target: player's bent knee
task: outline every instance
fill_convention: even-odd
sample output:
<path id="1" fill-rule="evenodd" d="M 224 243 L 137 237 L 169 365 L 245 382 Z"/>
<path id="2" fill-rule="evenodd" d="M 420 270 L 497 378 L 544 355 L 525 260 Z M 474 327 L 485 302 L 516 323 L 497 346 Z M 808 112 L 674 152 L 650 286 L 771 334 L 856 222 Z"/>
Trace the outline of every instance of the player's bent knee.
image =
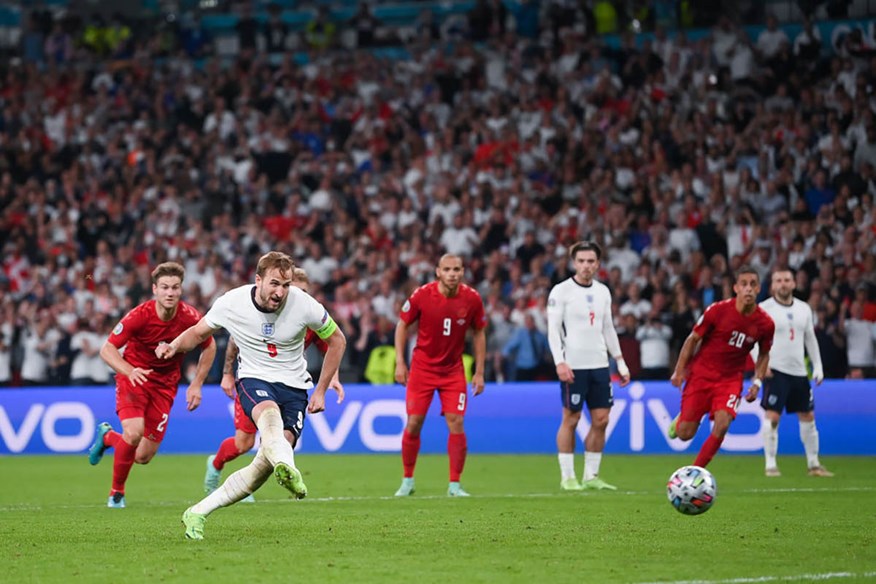
<path id="1" fill-rule="evenodd" d="M 129 444 L 135 447 L 139 445 L 143 437 L 142 433 L 132 432 L 127 432 L 127 431 L 123 433 L 123 440 Z"/>
<path id="2" fill-rule="evenodd" d="M 139 454 L 135 456 L 135 464 L 145 465 L 149 463 L 154 457 L 154 453 L 148 453 L 146 454 Z"/>
<path id="3" fill-rule="evenodd" d="M 254 447 L 255 441 L 255 434 L 245 434 L 241 436 L 235 436 L 235 446 L 239 453 L 243 454 L 249 451 Z"/>
<path id="4" fill-rule="evenodd" d="M 697 430 L 697 426 L 691 426 L 684 423 L 680 423 L 677 427 L 676 432 L 677 438 L 683 441 L 687 441 L 692 439 L 695 435 Z"/>

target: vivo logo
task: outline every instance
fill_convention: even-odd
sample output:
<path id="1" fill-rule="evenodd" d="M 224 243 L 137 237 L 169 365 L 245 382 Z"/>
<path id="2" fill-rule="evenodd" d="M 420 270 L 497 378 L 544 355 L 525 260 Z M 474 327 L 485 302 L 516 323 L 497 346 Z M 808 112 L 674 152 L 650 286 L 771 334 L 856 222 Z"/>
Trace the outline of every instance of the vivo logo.
<path id="1" fill-rule="evenodd" d="M 5 409 L 0 405 L 0 438 L 11 453 L 24 452 L 39 426 L 42 439 L 48 449 L 54 452 L 81 452 L 90 445 L 94 435 L 95 419 L 90 407 L 80 402 L 57 402 L 47 405 L 36 403 L 31 405 L 18 428 L 14 427 Z M 57 435 L 56 426 L 60 420 L 75 420 L 79 422 L 79 433 L 75 435 Z"/>
<path id="2" fill-rule="evenodd" d="M 329 424 L 326 417 L 321 415 L 308 416 L 307 422 L 324 449 L 330 453 L 340 450 L 353 430 L 357 425 L 359 439 L 368 450 L 376 452 L 399 452 L 403 430 L 407 420 L 405 400 L 401 399 L 382 399 L 366 403 L 355 401 L 349 402 L 333 429 Z M 380 434 L 375 429 L 375 420 L 386 417 L 399 419 L 399 431 L 391 434 Z M 299 440 L 299 448 L 303 440 Z"/>
<path id="3" fill-rule="evenodd" d="M 670 415 L 663 400 L 654 398 L 650 399 L 643 399 L 646 393 L 645 386 L 640 382 L 635 382 L 630 385 L 628 392 L 630 400 L 616 399 L 610 412 L 609 421 L 606 431 L 606 442 L 611 437 L 619 421 L 629 412 L 629 446 L 632 451 L 639 452 L 645 449 L 645 436 L 646 416 L 650 416 L 659 427 L 662 438 L 673 451 L 685 451 L 691 446 L 691 441 L 686 442 L 678 439 L 670 439 L 667 435 L 668 427 L 674 416 Z M 734 424 L 732 424 L 721 446 L 722 450 L 736 452 L 750 452 L 762 450 L 763 444 L 761 429 L 765 418 L 757 401 L 751 403 L 741 400 L 737 414 L 737 419 L 749 415 L 757 417 L 759 421 L 757 432 L 745 434 L 733 432 Z M 583 441 L 591 427 L 585 411 L 581 417 L 577 429 L 578 436 Z M 704 424 L 710 427 L 710 423 L 705 419 Z M 700 428 L 700 432 L 706 431 Z"/>

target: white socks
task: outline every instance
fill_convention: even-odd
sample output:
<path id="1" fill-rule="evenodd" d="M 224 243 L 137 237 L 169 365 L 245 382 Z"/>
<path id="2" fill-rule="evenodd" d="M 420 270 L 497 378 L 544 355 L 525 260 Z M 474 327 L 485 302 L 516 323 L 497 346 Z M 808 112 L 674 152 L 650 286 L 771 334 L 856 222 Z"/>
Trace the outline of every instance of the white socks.
<path id="1" fill-rule="evenodd" d="M 279 409 L 273 407 L 262 411 L 256 424 L 261 436 L 261 446 L 259 452 L 263 452 L 272 467 L 282 462 L 295 469 L 293 448 L 285 438 L 282 417 Z"/>
<path id="2" fill-rule="evenodd" d="M 250 464 L 228 476 L 221 486 L 191 508 L 191 512 L 207 515 L 219 508 L 228 506 L 241 500 L 255 491 L 271 476 L 273 468 L 264 455 L 262 447 Z"/>
<path id="3" fill-rule="evenodd" d="M 763 432 L 763 437 L 765 461 L 765 468 L 776 468 L 777 466 L 778 432 L 777 426 L 774 427 L 769 420 L 765 420 Z"/>
<path id="4" fill-rule="evenodd" d="M 586 481 L 598 477 L 602 454 L 601 452 L 589 452 L 585 451 L 585 462 L 583 480 Z"/>
<path id="5" fill-rule="evenodd" d="M 561 472 L 561 480 L 565 481 L 566 480 L 575 478 L 574 459 L 574 453 L 558 453 L 558 459 Z"/>
<path id="6" fill-rule="evenodd" d="M 804 446 L 807 462 L 807 467 L 810 468 L 821 466 L 818 455 L 819 449 L 819 435 L 814 421 L 810 422 L 805 422 L 801 420 L 799 424 L 799 428 L 800 438 Z"/>
<path id="7" fill-rule="evenodd" d="M 799 423 L 799 435 L 805 451 L 808 468 L 820 466 L 818 454 L 819 450 L 819 435 L 814 421 L 806 422 L 801 420 Z M 765 462 L 765 468 L 777 468 L 778 435 L 778 428 L 774 426 L 767 420 L 763 430 L 763 435 Z"/>

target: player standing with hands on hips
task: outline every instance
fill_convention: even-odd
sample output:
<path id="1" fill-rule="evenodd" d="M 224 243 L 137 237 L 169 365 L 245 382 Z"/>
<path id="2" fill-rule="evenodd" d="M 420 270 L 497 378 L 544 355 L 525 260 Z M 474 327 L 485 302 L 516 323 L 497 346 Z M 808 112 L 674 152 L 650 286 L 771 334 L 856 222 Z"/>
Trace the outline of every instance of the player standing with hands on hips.
<path id="1" fill-rule="evenodd" d="M 755 376 L 746 394 L 746 400 L 751 403 L 756 399 L 769 365 L 769 357 L 775 330 L 773 320 L 756 302 L 760 289 L 758 273 L 751 266 L 742 266 L 737 272 L 733 289 L 737 297 L 715 302 L 706 309 L 683 344 L 671 381 L 677 388 L 683 385 L 680 414 L 669 424 L 668 437 L 687 441 L 694 438 L 702 418 L 707 412 L 714 423 L 711 433 L 701 448 L 693 464 L 705 468 L 720 448 L 731 422 L 735 419 L 741 396 L 746 359 L 756 343 L 760 349 L 755 365 Z"/>
<path id="2" fill-rule="evenodd" d="M 406 399 L 407 421 L 402 440 L 403 481 L 394 496 L 408 496 L 415 492 L 414 472 L 420 445 L 420 435 L 425 418 L 436 390 L 441 402 L 441 410 L 448 426 L 449 484 L 447 496 L 470 496 L 459 484 L 467 453 L 467 444 L 463 422 L 467 404 L 467 388 L 462 358 L 467 330 L 472 329 L 475 367 L 472 381 L 473 395 L 480 395 L 485 388 L 484 371 L 486 348 L 486 316 L 479 292 L 461 282 L 464 275 L 463 260 L 458 255 L 446 254 L 440 258 L 436 272 L 437 280 L 418 288 L 403 305 L 395 333 L 396 381 L 406 385 Z M 410 371 L 405 361 L 409 329 L 418 322 L 417 342 L 412 354 Z"/>
<path id="3" fill-rule="evenodd" d="M 566 490 L 597 489 L 617 490 L 615 486 L 609 484 L 598 477 L 606 438 L 606 430 L 613 401 L 608 355 L 615 357 L 622 387 L 630 381 L 630 372 L 624 360 L 612 318 L 612 297 L 608 287 L 595 279 L 600 264 L 601 248 L 595 242 L 577 242 L 570 249 L 569 256 L 573 263 L 575 275 L 553 287 L 549 295 L 547 308 L 548 322 L 548 338 L 561 388 L 563 407 L 562 421 L 557 434 L 558 457 L 561 473 L 561 489 Z M 585 439 L 585 463 L 582 483 L 577 482 L 574 465 L 575 432 L 585 402 L 591 415 L 591 427 Z"/>
<path id="4" fill-rule="evenodd" d="M 307 496 L 307 488 L 294 462 L 293 446 L 302 433 L 305 415 L 324 411 L 325 393 L 340 364 L 346 345 L 346 338 L 323 306 L 299 288 L 292 286 L 294 263 L 288 255 L 273 250 L 261 257 L 256 268 L 255 285 L 246 285 L 230 290 L 217 299 L 203 318 L 168 344 L 158 345 L 156 356 L 169 359 L 198 345 L 220 328 L 227 330 L 239 348 L 239 360 L 237 388 L 243 411 L 254 423 L 261 435 L 260 449 L 249 465 L 231 474 L 219 488 L 185 511 L 182 518 L 187 539 L 202 539 L 207 516 L 213 511 L 240 501 L 255 491 L 273 474 L 281 485 L 299 499 Z M 319 379 L 309 399 L 307 391 L 314 386 L 303 354 L 306 329 L 311 329 L 328 344 Z"/>
<path id="5" fill-rule="evenodd" d="M 813 366 L 813 379 L 816 385 L 820 385 L 824 377 L 820 352 L 814 329 L 812 310 L 806 303 L 794 298 L 795 279 L 791 269 L 776 269 L 772 275 L 772 297 L 759 304 L 771 317 L 775 324 L 775 335 L 761 404 L 764 410 L 767 422 L 764 426 L 765 475 L 769 477 L 781 476 L 776 461 L 778 446 L 778 426 L 782 412 L 797 413 L 799 421 L 799 435 L 805 451 L 809 476 L 830 477 L 834 474 L 822 466 L 819 460 L 819 437 L 814 418 L 814 401 L 812 389 L 809 383 L 804 356 L 808 354 Z"/>

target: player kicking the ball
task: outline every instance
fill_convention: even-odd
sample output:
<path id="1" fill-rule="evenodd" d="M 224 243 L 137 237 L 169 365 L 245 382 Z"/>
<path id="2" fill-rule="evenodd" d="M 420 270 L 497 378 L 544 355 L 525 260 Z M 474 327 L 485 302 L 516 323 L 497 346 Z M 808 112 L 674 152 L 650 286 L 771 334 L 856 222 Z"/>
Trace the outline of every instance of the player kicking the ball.
<path id="1" fill-rule="evenodd" d="M 322 305 L 302 290 L 292 286 L 294 264 L 288 255 L 274 251 L 261 256 L 257 266 L 255 284 L 238 287 L 222 295 L 200 321 L 168 344 L 161 345 L 155 350 L 158 357 L 167 359 L 197 346 L 220 328 L 226 328 L 240 350 L 237 388 L 243 411 L 254 423 L 261 435 L 260 448 L 250 464 L 230 475 L 219 488 L 185 511 L 182 518 L 187 539 L 202 539 L 207 516 L 217 509 L 236 503 L 254 492 L 273 474 L 281 485 L 299 499 L 307 496 L 307 488 L 294 461 L 293 447 L 302 431 L 306 414 L 324 411 L 326 389 L 337 371 L 346 346 L 344 335 Z M 328 346 L 318 382 L 308 400 L 308 389 L 314 388 L 303 353 L 306 329 L 312 329 Z"/>
<path id="2" fill-rule="evenodd" d="M 207 459 L 204 487 L 205 493 L 209 494 L 218 488 L 222 470 L 226 464 L 252 449 L 255 443 L 257 428 L 244 412 L 236 388 L 234 365 L 238 358 L 239 350 L 232 337 L 227 343 L 223 373 L 220 385 L 227 396 L 235 400 L 234 407 L 234 417 L 235 435 L 224 439 L 215 455 L 210 455 Z M 308 292 L 309 279 L 304 269 L 297 267 L 292 272 L 292 285 Z M 305 349 L 314 343 L 323 355 L 329 347 L 311 329 L 307 329 L 305 340 Z M 344 400 L 344 389 L 336 373 L 328 387 L 338 392 L 337 404 Z M 253 495 L 248 495 L 242 502 L 254 502 Z"/>

